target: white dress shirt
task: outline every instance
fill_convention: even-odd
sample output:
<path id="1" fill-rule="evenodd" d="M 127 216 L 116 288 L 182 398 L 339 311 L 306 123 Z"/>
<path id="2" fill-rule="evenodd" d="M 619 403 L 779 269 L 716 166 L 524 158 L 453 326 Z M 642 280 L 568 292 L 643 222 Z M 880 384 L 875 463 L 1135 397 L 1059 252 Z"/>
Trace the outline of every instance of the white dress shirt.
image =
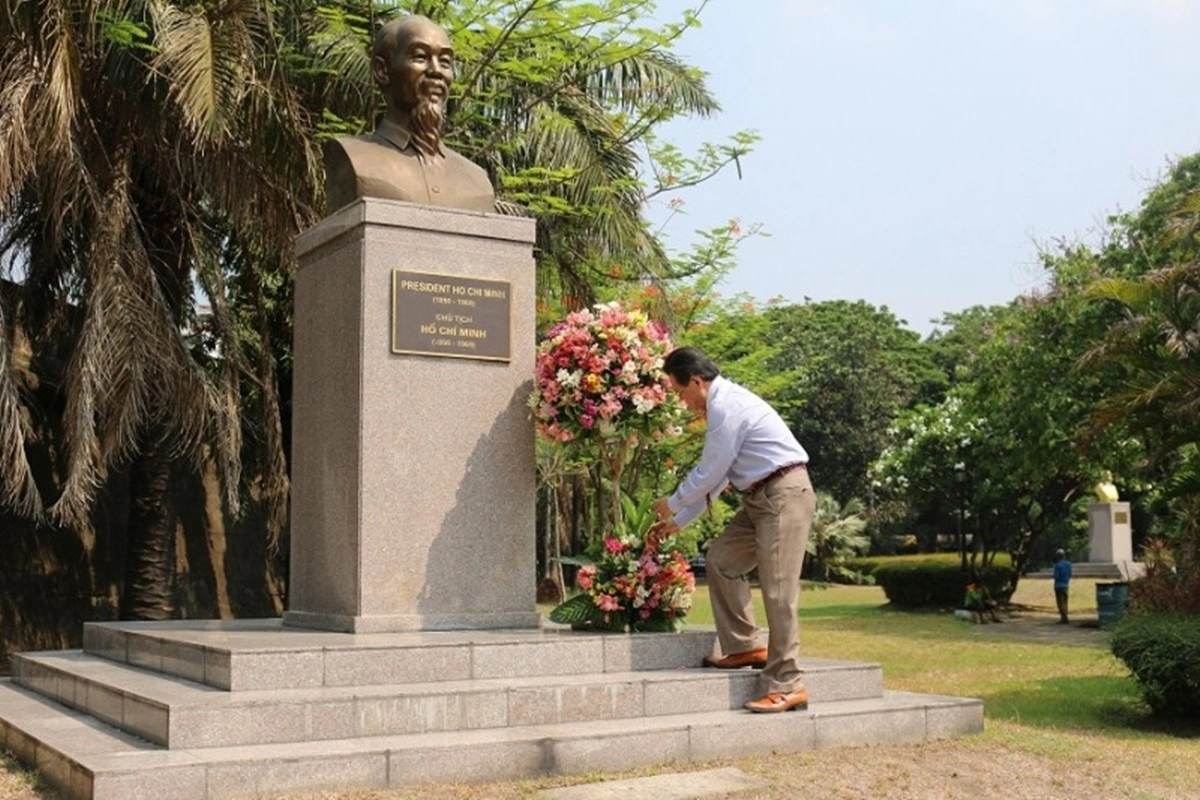
<path id="1" fill-rule="evenodd" d="M 709 385 L 706 403 L 706 432 L 701 460 L 667 500 L 677 526 L 683 527 L 695 520 L 706 508 L 711 497 L 715 497 L 730 483 L 742 491 L 783 467 L 808 461 L 808 455 L 779 415 L 770 405 L 749 390 L 718 375 Z"/>

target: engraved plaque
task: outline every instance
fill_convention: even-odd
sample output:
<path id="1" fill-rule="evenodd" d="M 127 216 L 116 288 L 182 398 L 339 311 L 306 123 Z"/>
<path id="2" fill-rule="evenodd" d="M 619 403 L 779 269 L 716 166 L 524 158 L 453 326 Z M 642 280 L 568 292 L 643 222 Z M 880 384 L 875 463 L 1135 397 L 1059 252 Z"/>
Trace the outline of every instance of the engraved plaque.
<path id="1" fill-rule="evenodd" d="M 1128 524 L 1128 516 L 1127 512 L 1123 511 L 1115 511 L 1114 514 L 1114 524 Z"/>
<path id="2" fill-rule="evenodd" d="M 397 270 L 392 273 L 392 353 L 499 361 L 511 361 L 511 287 L 510 282 L 431 273 Z"/>

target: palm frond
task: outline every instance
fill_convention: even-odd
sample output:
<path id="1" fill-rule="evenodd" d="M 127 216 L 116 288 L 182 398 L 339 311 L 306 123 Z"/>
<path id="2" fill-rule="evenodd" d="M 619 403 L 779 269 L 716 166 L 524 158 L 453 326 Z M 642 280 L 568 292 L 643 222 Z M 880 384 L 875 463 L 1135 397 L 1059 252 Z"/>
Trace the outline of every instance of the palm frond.
<path id="1" fill-rule="evenodd" d="M 31 60 L 22 53 L 8 53 L 6 45 L 2 51 L 5 57 L 0 62 L 0 86 L 5 88 L 0 94 L 0 152 L 5 154 L 0 160 L 0 218 L 8 216 L 10 200 L 31 174 L 35 165 L 34 138 L 30 135 L 28 112 L 37 79 Z"/>
<path id="2" fill-rule="evenodd" d="M 634 114 L 653 108 L 656 119 L 667 119 L 682 115 L 694 115 L 707 117 L 720 111 L 720 107 L 714 96 L 706 88 L 703 73 L 685 64 L 673 54 L 665 51 L 649 51 L 631 55 L 605 67 L 587 78 L 589 93 L 605 106 Z"/>
<path id="3" fill-rule="evenodd" d="M 80 56 L 72 23 L 73 10 L 64 2 L 50 2 L 42 23 L 41 35 L 44 42 L 48 43 L 46 64 L 34 64 L 46 74 L 45 88 L 45 101 L 39 122 L 43 127 L 43 147 L 61 152 L 70 141 L 81 94 Z"/>
<path id="4" fill-rule="evenodd" d="M 257 6 L 250 0 L 228 0 L 219 6 L 196 5 L 185 8 L 160 0 L 150 4 L 154 27 L 154 43 L 157 49 L 153 62 L 155 69 L 168 77 L 171 97 L 198 143 L 208 140 L 225 140 L 233 133 L 235 116 L 247 91 L 250 70 L 246 62 L 247 54 L 253 52 L 249 26 L 258 23 Z"/>
<path id="5" fill-rule="evenodd" d="M 17 387 L 11 367 L 11 354 L 14 343 L 9 332 L 8 316 L 5 312 L 5 299 L 0 295 L 0 504 L 11 506 L 20 514 L 39 521 L 44 513 L 41 497 L 25 454 L 25 443 L 34 437 L 20 404 Z"/>

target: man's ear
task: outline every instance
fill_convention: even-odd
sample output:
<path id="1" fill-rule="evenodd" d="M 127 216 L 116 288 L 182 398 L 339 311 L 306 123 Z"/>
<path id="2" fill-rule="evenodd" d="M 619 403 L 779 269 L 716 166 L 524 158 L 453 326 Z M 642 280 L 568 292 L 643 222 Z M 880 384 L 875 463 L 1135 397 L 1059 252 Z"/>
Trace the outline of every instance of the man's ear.
<path id="1" fill-rule="evenodd" d="M 371 59 L 371 74 L 377 86 L 384 88 L 388 86 L 390 82 L 390 77 L 387 60 L 381 56 L 377 56 Z"/>

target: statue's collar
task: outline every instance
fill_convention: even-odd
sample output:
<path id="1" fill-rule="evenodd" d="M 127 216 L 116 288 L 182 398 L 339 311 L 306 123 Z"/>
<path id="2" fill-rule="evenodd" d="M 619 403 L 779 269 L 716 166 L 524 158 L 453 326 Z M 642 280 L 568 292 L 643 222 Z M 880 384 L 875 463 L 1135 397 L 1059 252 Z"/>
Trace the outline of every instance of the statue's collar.
<path id="1" fill-rule="evenodd" d="M 401 151 L 408 149 L 412 143 L 412 134 L 405 126 L 387 117 L 382 117 L 377 124 L 374 133 L 387 141 Z M 445 155 L 439 142 L 439 154 Z"/>

